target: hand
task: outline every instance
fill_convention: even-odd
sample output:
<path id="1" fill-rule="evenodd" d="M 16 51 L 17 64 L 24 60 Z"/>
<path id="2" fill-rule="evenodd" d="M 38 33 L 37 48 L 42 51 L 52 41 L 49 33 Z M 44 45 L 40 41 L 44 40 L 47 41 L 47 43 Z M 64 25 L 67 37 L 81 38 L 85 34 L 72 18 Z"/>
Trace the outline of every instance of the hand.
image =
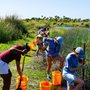
<path id="1" fill-rule="evenodd" d="M 23 50 L 22 51 L 22 55 L 26 54 L 27 52 L 27 50 L 25 49 Z"/>
<path id="2" fill-rule="evenodd" d="M 51 59 L 52 57 L 52 55 L 48 53 L 48 55 Z"/>
<path id="3" fill-rule="evenodd" d="M 22 76 L 22 72 L 20 70 L 19 75 L 21 78 Z"/>
<path id="4" fill-rule="evenodd" d="M 86 63 L 85 62 L 85 60 L 84 59 L 80 59 L 79 63 L 80 62 L 82 64 Z"/>

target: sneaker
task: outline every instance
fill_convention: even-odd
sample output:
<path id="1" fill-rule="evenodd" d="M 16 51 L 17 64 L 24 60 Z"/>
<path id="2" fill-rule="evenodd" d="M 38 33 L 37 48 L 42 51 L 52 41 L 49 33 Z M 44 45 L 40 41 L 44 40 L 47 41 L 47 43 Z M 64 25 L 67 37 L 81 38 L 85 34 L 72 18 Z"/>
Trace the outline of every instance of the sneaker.
<path id="1" fill-rule="evenodd" d="M 51 80 L 52 78 L 50 74 L 47 74 L 47 79 Z"/>

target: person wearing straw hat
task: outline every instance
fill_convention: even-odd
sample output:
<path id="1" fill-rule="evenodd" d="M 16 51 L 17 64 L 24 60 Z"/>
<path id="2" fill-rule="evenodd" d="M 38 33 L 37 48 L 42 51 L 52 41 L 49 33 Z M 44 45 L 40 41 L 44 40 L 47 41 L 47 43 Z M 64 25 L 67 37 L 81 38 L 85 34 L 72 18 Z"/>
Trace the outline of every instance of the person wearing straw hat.
<path id="1" fill-rule="evenodd" d="M 43 43 L 43 47 L 46 51 L 46 54 L 47 66 L 48 64 L 47 69 L 47 78 L 50 79 L 51 79 L 50 68 L 51 70 L 52 62 L 54 62 L 57 60 L 60 61 L 60 68 L 64 67 L 63 66 L 63 63 L 64 61 L 60 55 L 59 55 L 61 47 L 63 43 L 63 40 L 61 36 L 59 36 L 57 37 L 53 38 L 55 39 L 51 38 L 44 38 Z M 49 46 L 45 47 L 47 43 L 49 44 L 47 45 Z"/>
<path id="2" fill-rule="evenodd" d="M 41 53 L 43 58 L 43 62 L 46 62 L 46 53 L 44 49 L 43 51 L 43 39 L 44 37 L 43 36 L 39 34 L 39 35 L 36 36 L 37 45 L 37 49 L 36 54 L 38 57 L 39 53 Z"/>
<path id="3" fill-rule="evenodd" d="M 66 59 L 64 65 L 62 74 L 64 79 L 67 81 L 67 90 L 73 90 L 75 87 L 75 90 L 82 90 L 83 84 L 84 86 L 84 81 L 75 74 L 76 71 L 85 67 L 81 64 L 81 66 L 78 66 L 79 61 L 80 63 L 83 62 L 84 58 L 85 60 L 85 55 L 84 51 L 82 47 L 78 47 L 76 48 L 75 48 L 73 52 L 69 53 L 66 57 Z"/>
<path id="4" fill-rule="evenodd" d="M 13 46 L 9 49 L 5 51 L 0 54 L 0 76 L 3 80 L 3 85 L 2 90 L 10 90 L 10 87 L 12 74 L 8 65 L 8 64 L 14 60 L 16 61 L 17 70 L 19 75 L 22 76 L 22 74 L 20 66 L 20 61 L 21 55 L 25 55 L 26 53 L 30 51 L 30 46 L 29 48 L 28 44 L 27 44 L 23 46 L 21 45 L 17 45 Z"/>

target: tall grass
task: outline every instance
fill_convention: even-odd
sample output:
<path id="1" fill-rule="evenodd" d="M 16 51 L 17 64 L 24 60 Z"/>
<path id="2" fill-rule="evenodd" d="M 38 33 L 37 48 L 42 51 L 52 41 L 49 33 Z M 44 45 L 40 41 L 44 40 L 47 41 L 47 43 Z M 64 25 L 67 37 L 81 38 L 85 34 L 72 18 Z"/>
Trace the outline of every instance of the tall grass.
<path id="1" fill-rule="evenodd" d="M 23 24 L 18 18 L 14 16 L 9 16 L 11 17 L 6 17 L 4 21 L 4 18 L 0 23 L 0 42 L 4 42 L 3 43 L 13 40 L 15 40 L 23 38 L 23 36 L 26 36 L 24 35 L 29 33 L 28 32 L 24 25 Z"/>
<path id="2" fill-rule="evenodd" d="M 23 35 L 25 33 L 26 35 L 27 31 L 26 28 L 19 18 L 17 18 L 19 17 L 14 15 L 12 16 L 7 16 L 5 19 L 5 23 L 6 23 L 15 27 L 15 29 L 17 29 L 21 31 Z"/>
<path id="3" fill-rule="evenodd" d="M 74 49 L 73 48 L 80 46 L 83 47 L 83 43 L 86 43 L 88 45 L 87 50 L 89 54 L 90 50 L 89 48 L 90 38 L 90 31 L 85 29 L 79 28 L 74 28 L 71 30 L 64 30 L 58 29 L 57 31 L 53 30 L 55 31 L 51 31 L 50 35 L 53 37 L 58 36 L 62 36 L 63 38 L 64 45 L 63 46 L 61 49 L 62 52 L 60 53 L 62 53 L 64 57 L 70 52 Z"/>
<path id="4" fill-rule="evenodd" d="M 61 54 L 64 60 L 66 59 L 64 58 L 68 55 L 67 54 L 73 51 L 73 48 L 79 47 L 83 47 L 85 42 L 86 44 L 86 52 L 85 50 L 86 54 L 85 65 L 86 63 L 85 67 L 86 65 L 85 72 L 85 79 L 86 77 L 89 79 L 86 79 L 87 81 L 90 80 L 90 72 L 88 72 L 90 69 L 90 31 L 85 29 L 79 28 L 74 28 L 71 30 L 62 30 L 58 29 L 57 31 L 52 31 L 51 34 L 52 37 L 58 36 L 62 36 L 63 38 L 64 45 L 61 47 Z M 78 72 L 77 72 L 79 76 L 82 76 L 82 73 L 79 69 Z"/>

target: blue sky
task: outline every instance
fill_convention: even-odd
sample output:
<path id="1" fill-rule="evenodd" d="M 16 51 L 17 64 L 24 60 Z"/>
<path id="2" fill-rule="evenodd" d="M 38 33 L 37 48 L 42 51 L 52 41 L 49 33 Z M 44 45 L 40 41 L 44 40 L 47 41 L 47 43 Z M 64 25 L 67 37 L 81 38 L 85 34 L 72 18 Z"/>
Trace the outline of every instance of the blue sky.
<path id="1" fill-rule="evenodd" d="M 49 17 L 53 17 L 57 15 L 61 17 L 66 16 L 72 18 L 79 18 L 84 19 L 89 18 L 90 20 L 90 0 L 0 0 L 0 17 L 4 17 L 8 15 L 16 15 L 20 17 L 20 18 L 24 18 L 39 17 L 44 16 Z"/>

